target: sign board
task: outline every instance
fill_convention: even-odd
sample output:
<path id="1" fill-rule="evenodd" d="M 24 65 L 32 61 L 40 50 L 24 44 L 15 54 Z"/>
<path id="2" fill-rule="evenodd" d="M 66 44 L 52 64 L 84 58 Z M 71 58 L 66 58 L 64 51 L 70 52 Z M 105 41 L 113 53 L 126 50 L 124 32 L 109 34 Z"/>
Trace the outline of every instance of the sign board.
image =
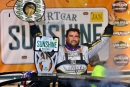
<path id="1" fill-rule="evenodd" d="M 50 37 L 42 36 L 39 36 L 35 37 L 34 45 L 35 43 L 34 47 L 34 51 L 39 51 L 46 52 L 50 52 L 55 51 L 53 52 L 58 52 L 59 46 L 59 41 L 58 37 Z"/>
<path id="2" fill-rule="evenodd" d="M 80 44 L 88 42 L 89 43 L 91 43 L 97 39 L 99 39 L 102 34 L 103 34 L 104 30 L 108 23 L 108 12 L 106 8 L 46 8 L 45 11 L 45 16 L 40 22 L 36 22 L 36 23 L 40 29 L 43 34 L 43 36 L 47 36 L 58 37 L 60 42 L 60 45 L 64 45 L 65 43 L 65 31 L 70 28 L 72 27 L 76 27 L 80 29 L 81 34 L 80 39 Z M 5 64 L 27 64 L 34 63 L 33 46 L 33 39 L 30 34 L 30 31 L 28 22 L 23 21 L 16 17 L 16 16 L 13 11 L 13 9 L 6 9 L 1 11 L 1 55 L 2 55 L 1 59 L 4 65 Z M 109 41 L 102 50 L 98 53 L 101 60 L 107 60 L 109 57 Z"/>

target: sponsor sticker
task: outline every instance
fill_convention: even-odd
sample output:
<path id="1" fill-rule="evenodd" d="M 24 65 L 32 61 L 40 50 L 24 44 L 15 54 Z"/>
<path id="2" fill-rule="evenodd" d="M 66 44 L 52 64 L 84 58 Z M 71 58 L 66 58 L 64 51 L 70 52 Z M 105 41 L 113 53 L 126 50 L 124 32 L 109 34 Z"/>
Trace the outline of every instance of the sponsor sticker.
<path id="1" fill-rule="evenodd" d="M 130 35 L 130 31 L 115 31 L 114 33 L 113 31 L 113 36 L 125 36 Z"/>
<path id="2" fill-rule="evenodd" d="M 120 66 L 124 66 L 128 64 L 129 62 L 129 57 L 127 55 L 123 54 L 120 54 L 116 55 L 113 59 L 113 60 L 115 64 L 116 65 Z"/>
<path id="3" fill-rule="evenodd" d="M 130 45 L 127 43 L 122 41 L 118 41 L 118 42 L 113 43 L 113 47 L 117 49 L 125 49 L 129 47 Z"/>
<path id="4" fill-rule="evenodd" d="M 113 25 L 118 27 L 122 27 L 127 26 L 130 22 L 127 20 L 121 18 L 117 18 L 119 19 L 116 19 Z"/>
<path id="5" fill-rule="evenodd" d="M 121 0 L 122 1 L 115 1 L 112 5 L 112 9 L 116 12 L 121 13 L 127 11 L 128 7 L 128 5 L 125 1 Z"/>

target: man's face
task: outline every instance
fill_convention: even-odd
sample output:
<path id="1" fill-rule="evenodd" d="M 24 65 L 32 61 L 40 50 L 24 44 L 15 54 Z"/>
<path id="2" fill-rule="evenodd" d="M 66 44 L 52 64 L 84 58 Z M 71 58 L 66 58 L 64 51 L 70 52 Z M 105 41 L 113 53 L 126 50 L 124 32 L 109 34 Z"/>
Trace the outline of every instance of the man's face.
<path id="1" fill-rule="evenodd" d="M 80 37 L 78 33 L 79 32 L 74 31 L 70 31 L 68 34 L 68 36 L 66 38 L 66 44 L 67 44 L 72 47 L 73 47 L 73 48 L 78 46 L 79 44 L 80 38 L 78 37 Z"/>

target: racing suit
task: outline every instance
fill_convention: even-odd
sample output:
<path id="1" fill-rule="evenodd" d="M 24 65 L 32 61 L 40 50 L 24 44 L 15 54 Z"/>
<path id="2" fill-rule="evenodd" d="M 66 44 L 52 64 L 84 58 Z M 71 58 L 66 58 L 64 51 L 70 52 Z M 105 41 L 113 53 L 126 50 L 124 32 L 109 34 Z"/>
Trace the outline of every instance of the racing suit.
<path id="1" fill-rule="evenodd" d="M 87 69 L 87 65 L 89 62 L 89 58 L 90 58 L 101 49 L 102 49 L 102 48 L 108 41 L 110 37 L 113 33 L 113 26 L 109 24 L 106 27 L 102 36 L 100 39 L 94 42 L 90 45 L 89 46 L 85 46 L 81 45 L 77 47 L 79 48 L 74 49 L 70 49 L 66 46 L 60 46 L 59 49 L 57 62 L 56 69 L 57 73 L 75 74 L 86 74 L 87 72 L 86 73 Z M 31 25 L 33 26 L 30 26 L 30 30 L 31 34 L 33 37 L 37 35 L 40 35 L 41 33 L 40 29 L 35 25 Z"/>
<path id="2" fill-rule="evenodd" d="M 56 68 L 56 72 L 59 73 L 72 74 L 76 74 L 80 75 L 78 74 L 82 75 L 87 74 L 87 66 L 89 62 L 89 58 L 90 58 L 96 53 L 100 50 L 101 50 L 104 45 L 109 41 L 109 39 L 113 33 L 113 25 L 108 24 L 106 27 L 102 36 L 99 40 L 97 40 L 90 45 L 91 46 L 87 46 L 79 45 L 77 48 L 73 49 L 68 49 L 70 48 L 66 45 L 64 46 L 60 46 L 59 49 L 57 61 Z M 40 30 L 36 25 L 32 25 L 31 27 L 30 25 L 30 32 L 33 37 L 39 35 L 41 35 L 41 31 Z"/>

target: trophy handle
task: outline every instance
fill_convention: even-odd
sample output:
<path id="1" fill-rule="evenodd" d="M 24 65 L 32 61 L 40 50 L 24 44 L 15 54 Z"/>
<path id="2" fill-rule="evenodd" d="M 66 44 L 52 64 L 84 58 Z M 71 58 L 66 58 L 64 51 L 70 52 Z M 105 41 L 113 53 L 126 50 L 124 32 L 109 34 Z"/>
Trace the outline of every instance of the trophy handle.
<path id="1" fill-rule="evenodd" d="M 14 6 L 14 12 L 16 16 L 20 19 L 24 21 L 29 21 L 27 22 L 32 21 L 36 21 L 40 19 L 44 16 L 45 8 L 44 1 L 42 0 L 17 0 Z"/>

